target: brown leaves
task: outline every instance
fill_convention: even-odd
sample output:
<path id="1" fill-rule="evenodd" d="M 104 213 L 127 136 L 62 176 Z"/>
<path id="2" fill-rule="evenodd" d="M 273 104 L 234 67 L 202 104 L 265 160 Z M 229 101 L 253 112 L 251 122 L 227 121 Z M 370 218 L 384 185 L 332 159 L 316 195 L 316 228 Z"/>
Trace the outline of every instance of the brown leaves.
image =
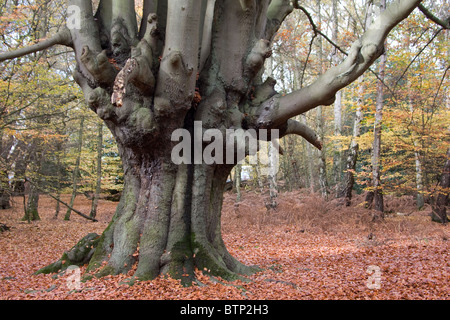
<path id="1" fill-rule="evenodd" d="M 2 221 L 12 227 L 9 232 L 0 233 L 0 299 L 151 299 L 163 300 L 184 299 L 192 300 L 221 299 L 263 299 L 267 300 L 296 299 L 449 299 L 450 267 L 448 227 L 431 223 L 422 213 L 414 213 L 407 217 L 388 217 L 384 223 L 374 224 L 364 217 L 371 213 L 356 204 L 350 208 L 345 208 L 335 203 L 325 202 L 317 197 L 298 192 L 279 194 L 279 210 L 268 213 L 264 206 L 262 196 L 245 192 L 238 213 L 234 212 L 234 194 L 226 194 L 223 212 L 223 227 L 224 237 L 228 250 L 239 260 L 248 265 L 257 265 L 265 270 L 250 277 L 250 282 L 238 281 L 231 283 L 205 275 L 200 271 L 195 271 L 199 282 L 188 288 L 183 287 L 179 281 L 162 276 L 152 281 L 136 281 L 132 287 L 127 284 L 134 271 L 126 275 L 110 276 L 81 283 L 79 289 L 68 288 L 69 274 L 63 274 L 56 278 L 51 275 L 31 275 L 36 270 L 58 259 L 61 255 L 89 232 L 101 233 L 106 227 L 117 203 L 100 202 L 98 217 L 100 222 L 96 224 L 74 216 L 71 221 L 53 220 L 54 201 L 42 196 L 40 212 L 42 221 L 30 224 L 19 221 L 22 213 L 17 200 L 13 209 L 1 211 Z M 373 274 L 368 272 L 370 265 L 379 268 L 380 277 L 371 279 L 379 282 L 379 289 L 370 289 L 367 284 Z M 91 203 L 80 196 L 74 205 L 81 209 Z M 86 270 L 84 266 L 80 271 L 83 276 Z"/>

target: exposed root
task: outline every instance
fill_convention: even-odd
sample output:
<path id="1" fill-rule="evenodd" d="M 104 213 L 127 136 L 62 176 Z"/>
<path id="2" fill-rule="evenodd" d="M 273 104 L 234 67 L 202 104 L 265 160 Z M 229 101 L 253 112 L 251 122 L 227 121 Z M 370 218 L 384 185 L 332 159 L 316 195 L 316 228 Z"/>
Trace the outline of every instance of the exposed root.
<path id="1" fill-rule="evenodd" d="M 82 239 L 73 247 L 68 251 L 64 252 L 61 258 L 57 261 L 35 272 L 36 275 L 40 274 L 44 274 L 57 273 L 61 271 L 64 271 L 71 266 L 83 266 L 89 262 L 98 244 L 100 238 L 99 234 L 91 233 Z"/>

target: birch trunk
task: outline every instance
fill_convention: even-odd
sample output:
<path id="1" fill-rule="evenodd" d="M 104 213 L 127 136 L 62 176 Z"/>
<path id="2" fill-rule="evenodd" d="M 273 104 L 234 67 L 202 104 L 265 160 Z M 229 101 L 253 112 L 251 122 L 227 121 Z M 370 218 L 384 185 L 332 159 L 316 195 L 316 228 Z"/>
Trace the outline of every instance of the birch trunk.
<path id="1" fill-rule="evenodd" d="M 342 134 L 342 91 L 338 91 L 336 95 L 336 100 L 334 104 L 334 133 L 335 137 L 333 163 L 333 174 L 335 181 L 335 196 L 338 198 L 341 187 L 342 163 L 342 156 L 340 138 Z M 333 28 L 332 39 L 334 43 L 338 43 L 339 24 L 338 13 L 338 0 L 333 0 Z M 334 48 L 333 51 L 332 61 L 335 66 L 339 64 L 340 61 L 337 48 Z"/>
<path id="2" fill-rule="evenodd" d="M 83 138 L 84 124 L 85 118 L 81 117 L 79 130 L 78 135 L 77 147 L 76 160 L 72 178 L 72 193 L 70 201 L 69 206 L 72 207 L 74 206 L 74 202 L 77 194 L 77 186 L 80 174 L 79 167 L 80 167 Z M 64 219 L 66 221 L 70 220 L 70 216 L 72 211 L 68 206 Z"/>
<path id="3" fill-rule="evenodd" d="M 329 197 L 326 165 L 326 153 L 323 149 L 318 151 L 318 156 L 319 182 L 319 189 L 321 194 L 325 199 Z M 318 106 L 316 110 L 317 122 L 317 131 L 319 134 L 322 142 L 324 138 L 324 128 L 323 117 L 322 106 Z M 319 54 L 320 72 L 324 72 L 323 48 L 322 47 L 322 38 L 319 38 L 318 45 Z M 320 26 L 322 24 L 321 5 L 321 0 L 317 0 L 316 5 L 318 13 L 318 22 Z"/>
<path id="4" fill-rule="evenodd" d="M 374 136 L 372 160 L 372 188 L 374 205 L 374 209 L 380 213 L 373 218 L 375 219 L 384 219 L 384 210 L 383 193 L 381 179 L 381 145 L 382 127 L 382 123 L 384 100 L 384 89 L 382 81 L 384 81 L 387 56 L 385 51 L 381 56 L 379 71 L 379 80 L 377 83 L 377 92 L 376 107 L 374 129 Z M 381 11 L 384 11 L 386 7 L 386 0 L 381 0 Z"/>
<path id="5" fill-rule="evenodd" d="M 360 81 L 359 98 L 357 104 L 357 108 L 355 114 L 352 139 L 348 153 L 346 165 L 345 180 L 344 179 L 345 186 L 342 193 L 345 198 L 345 202 L 346 206 L 350 206 L 351 204 L 353 189 L 355 181 L 356 166 L 358 158 L 359 146 L 358 139 L 361 133 L 361 123 L 363 118 L 362 107 L 364 99 L 363 94 L 365 90 L 364 81 L 363 76 Z"/>

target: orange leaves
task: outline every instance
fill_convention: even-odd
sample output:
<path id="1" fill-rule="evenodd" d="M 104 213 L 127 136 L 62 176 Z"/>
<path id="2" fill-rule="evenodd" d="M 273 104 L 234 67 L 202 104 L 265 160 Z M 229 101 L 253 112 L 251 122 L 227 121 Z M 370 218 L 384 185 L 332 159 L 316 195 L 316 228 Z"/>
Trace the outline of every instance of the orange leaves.
<path id="1" fill-rule="evenodd" d="M 37 269 L 58 259 L 61 254 L 89 232 L 101 233 L 107 226 L 115 210 L 116 203 L 101 202 L 98 213 L 99 223 L 93 224 L 75 216 L 70 222 L 52 219 L 54 212 L 54 202 L 42 196 L 40 210 L 42 221 L 30 224 L 19 221 L 22 213 L 17 200 L 13 209 L 2 211 L 1 221 L 12 227 L 10 231 L 0 234 L 0 299 L 136 300 L 140 299 L 149 300 L 230 300 L 363 299 L 448 299 L 450 290 L 448 273 L 450 245 L 448 227 L 432 224 L 424 213 L 418 212 L 405 217 L 388 217 L 383 224 L 373 224 L 365 216 L 370 216 L 370 212 L 359 206 L 356 198 L 354 207 L 344 209 L 336 202 L 326 202 L 317 196 L 303 192 L 280 193 L 278 210 L 262 217 L 265 211 L 262 196 L 254 193 L 244 193 L 238 214 L 234 211 L 234 194 L 226 194 L 223 212 L 223 226 L 224 240 L 230 253 L 246 265 L 259 265 L 263 270 L 249 277 L 250 282 L 238 281 L 231 283 L 203 274 L 202 270 L 195 270 L 198 283 L 186 288 L 177 280 L 161 276 L 152 281 L 137 281 L 131 286 L 126 283 L 133 276 L 134 268 L 129 274 L 96 278 L 81 283 L 79 289 L 71 290 L 68 286 L 69 274 L 31 276 Z M 374 273 L 367 273 L 371 265 L 380 271 L 379 288 L 367 286 L 369 278 Z M 387 197 L 387 206 L 395 211 L 402 210 L 407 211 L 412 201 L 407 199 L 396 207 L 394 201 Z M 76 206 L 81 209 L 91 206 L 89 200 L 78 196 Z M 81 267 L 81 274 L 86 275 L 86 267 Z"/>
<path id="2" fill-rule="evenodd" d="M 113 58 L 108 58 L 109 63 L 114 66 L 115 69 L 119 71 L 121 70 L 120 66 L 118 65 L 116 60 Z"/>

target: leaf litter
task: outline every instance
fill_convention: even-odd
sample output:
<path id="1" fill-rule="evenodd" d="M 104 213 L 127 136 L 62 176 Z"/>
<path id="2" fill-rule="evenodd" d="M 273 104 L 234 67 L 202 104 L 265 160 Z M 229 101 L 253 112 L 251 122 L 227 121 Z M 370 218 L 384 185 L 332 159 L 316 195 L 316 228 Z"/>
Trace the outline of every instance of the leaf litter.
<path id="1" fill-rule="evenodd" d="M 54 275 L 32 275 L 35 271 L 59 259 L 62 254 L 87 234 L 93 232 L 101 234 L 111 219 L 117 203 L 100 200 L 98 216 L 99 222 L 94 223 L 73 215 L 70 221 L 63 221 L 61 216 L 54 220 L 55 201 L 42 195 L 39 210 L 41 221 L 29 223 L 20 221 L 23 211 L 17 198 L 12 209 L 0 211 L 0 221 L 12 228 L 0 234 L 0 299 L 5 300 L 182 300 L 284 300 L 425 299 L 449 300 L 450 295 L 449 227 L 430 222 L 429 207 L 421 211 L 414 210 L 413 202 L 402 199 L 399 207 L 399 199 L 386 197 L 387 207 L 395 208 L 383 222 L 371 223 L 371 211 L 361 206 L 363 196 L 355 199 L 353 206 L 347 208 L 335 200 L 326 202 L 320 196 L 303 191 L 279 193 L 277 209 L 269 212 L 264 205 L 264 195 L 253 192 L 244 192 L 239 206 L 235 206 L 235 193 L 225 193 L 223 209 L 223 236 L 229 252 L 246 265 L 257 265 L 263 270 L 249 277 L 247 281 L 236 281 L 231 283 L 196 272 L 198 281 L 192 287 L 183 287 L 178 280 L 162 276 L 152 281 L 137 281 L 132 287 L 125 282 L 130 275 L 108 276 L 100 279 L 96 278 L 83 282 L 77 288 L 71 287 L 68 274 Z M 91 201 L 79 196 L 74 204 L 81 212 L 89 212 Z M 374 280 L 369 268 L 375 266 L 378 271 L 378 286 L 374 288 L 368 284 Z M 397 215 L 397 210 L 411 213 L 407 215 Z M 81 267 L 81 276 L 85 271 L 85 267 Z"/>

